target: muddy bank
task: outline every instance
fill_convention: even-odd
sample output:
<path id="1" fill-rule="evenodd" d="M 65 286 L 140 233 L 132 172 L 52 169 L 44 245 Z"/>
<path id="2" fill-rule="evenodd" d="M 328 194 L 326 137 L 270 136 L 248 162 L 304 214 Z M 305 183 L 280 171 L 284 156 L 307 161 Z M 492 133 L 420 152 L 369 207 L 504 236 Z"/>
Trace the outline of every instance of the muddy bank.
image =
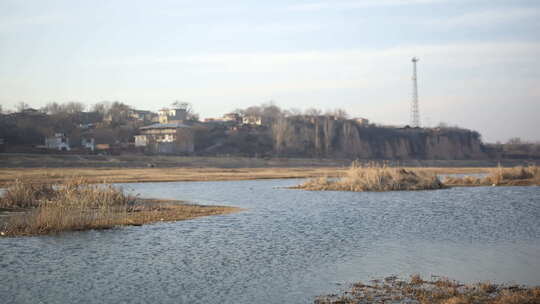
<path id="1" fill-rule="evenodd" d="M 316 297 L 314 304 L 362 304 L 366 303 L 379 304 L 387 303 L 400 304 L 470 304 L 531 304 L 540 303 L 540 286 L 532 287 L 515 285 L 493 284 L 489 282 L 483 282 L 471 284 L 465 284 L 445 278 L 433 277 L 429 280 L 424 280 L 418 275 L 414 275 L 406 280 L 400 280 L 397 276 L 388 277 L 382 280 L 373 280 L 368 283 L 359 282 L 352 284 L 351 288 L 341 293 Z"/>

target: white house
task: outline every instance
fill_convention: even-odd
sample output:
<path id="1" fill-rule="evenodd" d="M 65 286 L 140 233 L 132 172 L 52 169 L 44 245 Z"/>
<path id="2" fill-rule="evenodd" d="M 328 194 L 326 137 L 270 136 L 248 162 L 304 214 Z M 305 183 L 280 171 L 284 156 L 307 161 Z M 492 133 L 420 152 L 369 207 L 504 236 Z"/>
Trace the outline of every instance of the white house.
<path id="1" fill-rule="evenodd" d="M 187 119 L 187 110 L 183 108 L 176 108 L 172 109 L 164 108 L 166 109 L 159 110 L 159 123 L 163 124 L 179 122 L 182 123 Z"/>
<path id="2" fill-rule="evenodd" d="M 95 139 L 93 138 L 84 138 L 84 136 L 81 140 L 81 145 L 82 147 L 91 151 L 94 151 L 96 146 L 95 143 Z"/>
<path id="3" fill-rule="evenodd" d="M 47 137 L 45 140 L 45 147 L 48 149 L 52 149 L 60 151 L 70 151 L 69 138 L 63 133 L 55 133 L 53 137 Z"/>

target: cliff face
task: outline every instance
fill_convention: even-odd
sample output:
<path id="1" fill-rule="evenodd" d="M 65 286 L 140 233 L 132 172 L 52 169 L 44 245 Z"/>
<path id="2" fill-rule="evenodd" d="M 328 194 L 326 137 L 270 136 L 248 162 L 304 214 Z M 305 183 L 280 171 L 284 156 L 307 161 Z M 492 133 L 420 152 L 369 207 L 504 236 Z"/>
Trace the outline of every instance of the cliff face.
<path id="1" fill-rule="evenodd" d="M 297 156 L 332 157 L 340 157 L 366 159 L 481 159 L 486 157 L 481 148 L 480 135 L 476 132 L 457 128 L 435 129 L 392 128 L 360 125 L 353 121 L 345 120 L 333 120 L 322 116 L 322 118 L 300 119 L 283 119 L 275 123 L 272 128 L 272 135 L 274 143 L 274 151 L 282 155 Z"/>

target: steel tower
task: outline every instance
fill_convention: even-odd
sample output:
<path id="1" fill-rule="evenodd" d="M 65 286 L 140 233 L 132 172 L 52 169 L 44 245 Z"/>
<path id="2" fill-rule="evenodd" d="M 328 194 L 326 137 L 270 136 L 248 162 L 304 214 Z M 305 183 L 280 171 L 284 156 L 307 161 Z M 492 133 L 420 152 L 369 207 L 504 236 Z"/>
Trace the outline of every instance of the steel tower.
<path id="1" fill-rule="evenodd" d="M 417 72 L 417 67 L 416 65 L 419 60 L 419 58 L 415 57 L 412 58 L 413 66 L 413 74 L 412 78 L 413 82 L 413 86 L 411 106 L 410 119 L 410 123 L 411 127 L 420 127 L 420 118 L 418 98 Z"/>

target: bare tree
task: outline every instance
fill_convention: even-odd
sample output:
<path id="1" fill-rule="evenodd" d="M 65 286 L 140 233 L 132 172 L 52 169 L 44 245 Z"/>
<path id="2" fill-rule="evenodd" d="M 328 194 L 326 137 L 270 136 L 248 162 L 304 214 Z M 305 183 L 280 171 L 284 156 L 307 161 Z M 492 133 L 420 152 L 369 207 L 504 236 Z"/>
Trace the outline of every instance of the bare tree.
<path id="1" fill-rule="evenodd" d="M 273 123 L 272 127 L 272 131 L 274 142 L 274 147 L 277 153 L 282 153 L 284 150 L 286 143 L 289 126 L 289 124 L 288 119 L 284 117 L 280 117 Z"/>
<path id="2" fill-rule="evenodd" d="M 199 121 L 199 115 L 196 113 L 194 111 L 191 103 L 177 100 L 170 105 L 176 109 L 184 110 L 186 113 L 186 119 L 189 121 Z"/>
<path id="3" fill-rule="evenodd" d="M 247 116 L 260 116 L 262 115 L 262 111 L 261 107 L 257 106 L 250 106 L 244 110 L 244 114 Z"/>
<path id="4" fill-rule="evenodd" d="M 507 144 L 514 145 L 522 144 L 523 142 L 520 137 L 512 137 L 514 138 L 510 138 L 507 142 Z"/>
<path id="5" fill-rule="evenodd" d="M 77 102 L 72 101 L 62 105 L 63 110 L 67 113 L 71 114 L 83 112 L 86 107 L 83 103 Z"/>
<path id="6" fill-rule="evenodd" d="M 282 112 L 280 108 L 277 106 L 273 104 L 262 105 L 262 116 L 270 119 L 275 121 L 276 120 L 282 116 Z"/>
<path id="7" fill-rule="evenodd" d="M 333 113 L 332 113 L 335 118 L 339 120 L 343 120 L 347 119 L 349 115 L 348 114 L 345 109 L 338 108 L 334 110 Z"/>
<path id="8" fill-rule="evenodd" d="M 325 154 L 328 156 L 330 154 L 334 137 L 334 120 L 329 118 L 330 117 L 325 117 L 323 122 L 323 126 L 324 142 Z"/>
<path id="9" fill-rule="evenodd" d="M 106 101 L 105 101 L 94 104 L 91 108 L 91 111 L 94 112 L 98 113 L 102 116 L 105 116 L 106 114 L 109 110 L 111 105 L 110 106 L 110 102 Z"/>
<path id="10" fill-rule="evenodd" d="M 129 112 L 131 109 L 129 106 L 121 102 L 116 101 L 111 104 L 109 109 L 108 110 L 106 115 L 110 116 L 110 121 L 115 124 L 123 124 L 127 121 L 129 116 Z"/>
<path id="11" fill-rule="evenodd" d="M 305 110 L 305 115 L 310 116 L 320 116 L 322 113 L 322 111 L 318 109 L 314 108 L 308 108 L 310 109 Z"/>
<path id="12" fill-rule="evenodd" d="M 285 110 L 284 113 L 285 116 L 298 116 L 302 115 L 302 111 L 300 109 L 296 108 L 290 108 L 292 109 Z"/>
<path id="13" fill-rule="evenodd" d="M 62 109 L 61 105 L 56 102 L 50 102 L 40 109 L 45 113 L 50 115 L 59 113 L 63 110 Z"/>

